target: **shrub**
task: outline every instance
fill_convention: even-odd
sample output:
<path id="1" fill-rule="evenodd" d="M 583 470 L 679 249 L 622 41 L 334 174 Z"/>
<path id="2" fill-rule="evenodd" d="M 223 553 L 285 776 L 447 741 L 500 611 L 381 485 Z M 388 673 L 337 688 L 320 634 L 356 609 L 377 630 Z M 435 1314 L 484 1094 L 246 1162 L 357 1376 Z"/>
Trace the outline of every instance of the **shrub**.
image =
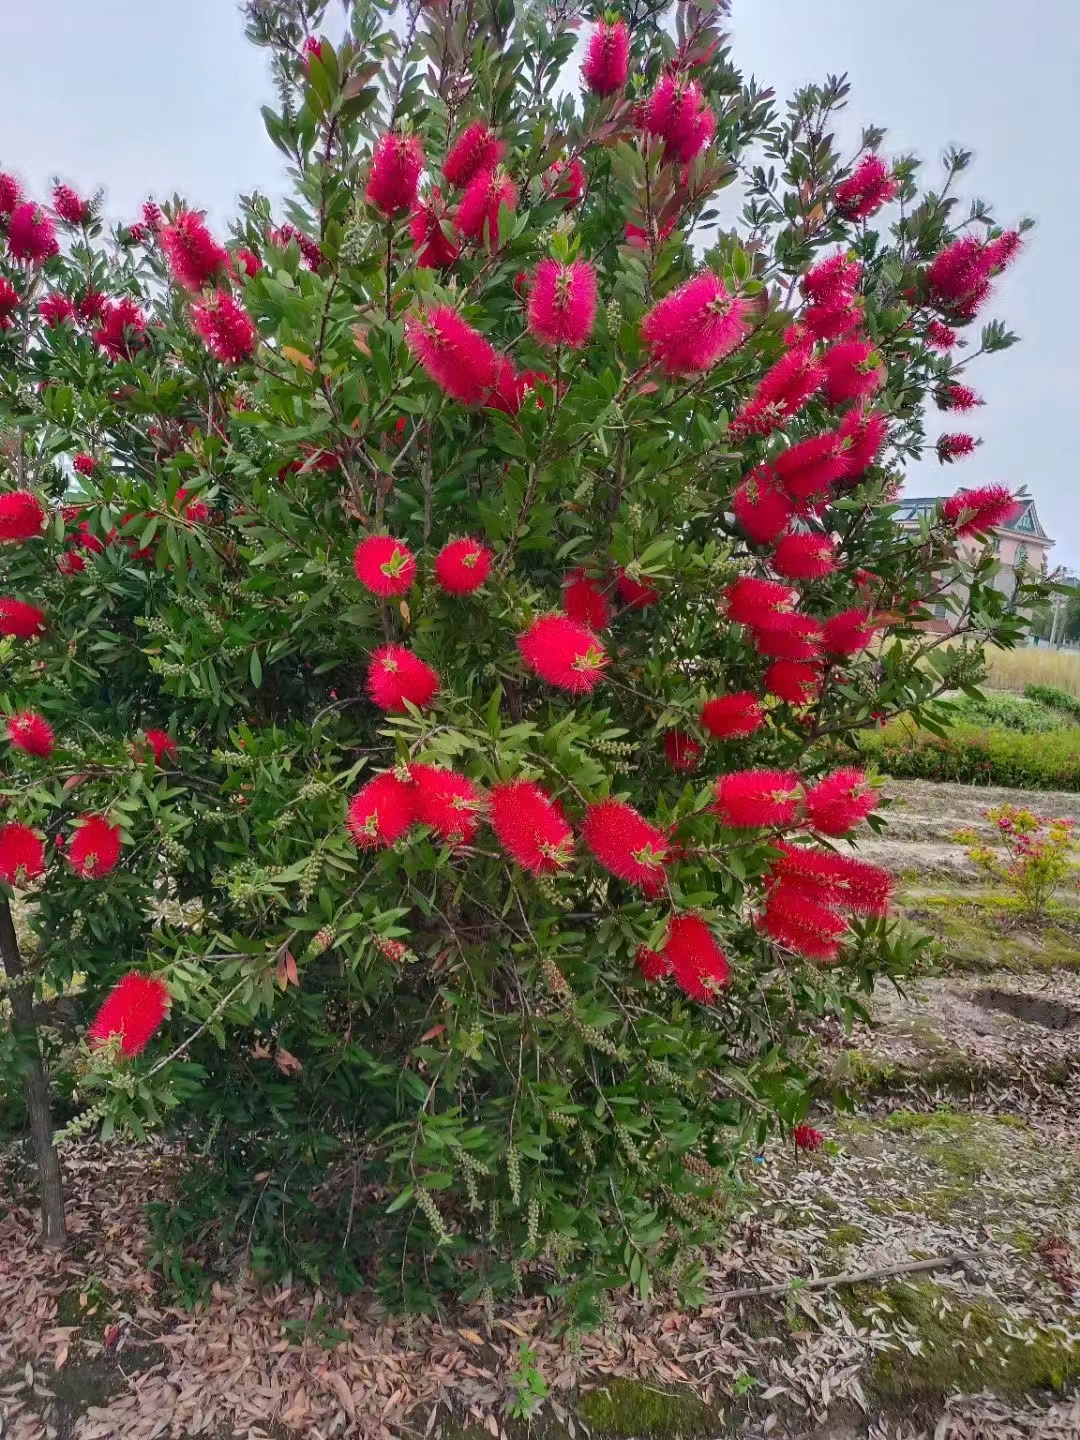
<path id="1" fill-rule="evenodd" d="M 1062 715 L 1049 709 L 1035 697 L 1025 698 L 1002 693 L 991 692 L 979 700 L 964 696 L 957 704 L 957 719 L 961 724 L 989 728 L 999 728 L 1031 734 L 1044 733 L 1059 728 L 1067 722 Z"/>
<path id="2" fill-rule="evenodd" d="M 1024 697 L 1060 713 L 1075 722 L 1080 723 L 1080 699 L 1054 685 L 1044 684 L 1030 684 L 1025 686 Z"/>
<path id="3" fill-rule="evenodd" d="M 1080 790 L 1080 746 L 1076 730 L 1065 728 L 1035 735 L 956 724 L 944 735 L 933 734 L 904 721 L 896 721 L 877 733 L 866 732 L 859 741 L 862 754 L 894 776 L 1044 790 Z"/>
<path id="4" fill-rule="evenodd" d="M 778 853 L 778 838 L 823 854 L 874 810 L 875 790 L 857 770 L 827 778 L 815 747 L 972 681 L 982 641 L 1016 644 L 1026 625 L 994 584 L 995 558 L 957 543 L 975 522 L 965 504 L 898 535 L 888 505 L 902 460 L 932 447 L 923 404 L 954 377 L 940 325 L 968 323 L 1019 242 L 984 210 L 956 236 L 946 193 L 968 161 L 957 151 L 923 190 L 910 159 L 845 170 L 830 138 L 845 85 L 809 86 L 784 110 L 732 67 L 719 5 L 654 8 L 634 29 L 628 90 L 620 40 L 587 67 L 602 95 L 577 93 L 576 11 L 506 6 L 354 4 L 342 42 L 319 36 L 320 0 L 248 0 L 251 35 L 268 49 L 280 98 L 266 125 L 297 179 L 286 222 L 251 197 L 224 244 L 183 201 L 109 231 L 94 200 L 72 221 L 22 203 L 0 260 L 7 299 L 0 341 L 3 488 L 33 491 L 43 508 L 7 506 L 0 572 L 5 714 L 33 711 L 5 762 L 6 878 L 29 892 L 42 982 L 85 973 L 83 1049 L 70 1048 L 87 1126 L 136 1131 L 168 1119 L 196 1153 L 162 1229 L 162 1265 L 187 1286 L 192 1236 L 208 1257 L 249 1255 L 260 1270 L 370 1285 L 418 1306 L 444 1285 L 469 1295 L 521 1285 L 526 1267 L 592 1317 L 600 1289 L 675 1269 L 714 1232 L 740 1151 L 804 1116 L 815 1077 L 801 1050 L 810 1015 L 852 1016 L 878 973 L 903 974 L 912 948 L 887 917 L 888 879 L 849 869 L 844 887 Z M 962 587 L 954 629 L 972 643 L 944 655 L 918 626 L 939 576 Z M 768 167 L 750 173 L 742 232 L 715 231 L 715 198 L 757 144 Z M 788 584 L 767 579 L 776 542 L 808 530 L 829 543 L 784 548 Z"/>
<path id="5" fill-rule="evenodd" d="M 1041 920 L 1049 903 L 1057 891 L 1069 878 L 1072 870 L 1071 857 L 1076 850 L 1075 821 L 1070 818 L 1051 819 L 1024 808 L 1005 805 L 987 809 L 982 815 L 995 826 L 991 843 L 972 830 L 962 831 L 955 837 L 968 845 L 967 855 L 991 878 L 1013 891 L 1023 912 L 1033 919 Z"/>

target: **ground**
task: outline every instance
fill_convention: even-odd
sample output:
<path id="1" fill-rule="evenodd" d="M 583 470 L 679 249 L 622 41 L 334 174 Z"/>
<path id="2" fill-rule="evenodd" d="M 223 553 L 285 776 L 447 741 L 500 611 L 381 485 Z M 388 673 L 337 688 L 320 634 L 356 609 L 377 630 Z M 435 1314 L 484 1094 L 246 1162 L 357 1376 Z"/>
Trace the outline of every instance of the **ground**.
<path id="1" fill-rule="evenodd" d="M 60 1257 L 35 1246 L 32 1188 L 16 1153 L 0 1158 L 0 1177 L 15 1199 L 0 1223 L 0 1435 L 5 1440 L 175 1440 L 432 1434 L 442 1440 L 525 1435 L 531 1367 L 548 1390 L 531 1426 L 540 1436 L 729 1436 L 749 1440 L 1078 1440 L 1080 1415 L 1080 907 L 1063 903 L 1041 929 L 1029 927 L 1005 899 L 975 887 L 950 833 L 1006 794 L 901 782 L 893 837 L 867 847 L 906 873 L 905 913 L 937 937 L 929 969 L 902 993 L 879 987 L 868 1026 L 820 1027 L 813 1042 L 833 1099 L 811 1118 L 828 1139 L 813 1155 L 770 1144 L 733 1195 L 726 1245 L 709 1256 L 705 1304 L 691 1312 L 660 1293 L 649 1305 L 617 1296 L 606 1328 L 580 1338 L 567 1335 L 543 1297 L 503 1307 L 490 1327 L 479 1306 L 410 1324 L 359 1303 L 343 1307 L 300 1286 L 261 1294 L 250 1281 L 215 1289 L 207 1307 L 192 1315 L 164 1303 L 150 1260 L 141 1204 L 168 1192 L 176 1156 L 80 1141 L 68 1147 L 73 1247 Z M 730 1291 L 787 1284 L 782 1294 L 728 1299 Z M 1066 814 L 1078 797 L 1039 797 L 1040 808 Z M 924 1260 L 935 1268 L 889 1275 Z"/>

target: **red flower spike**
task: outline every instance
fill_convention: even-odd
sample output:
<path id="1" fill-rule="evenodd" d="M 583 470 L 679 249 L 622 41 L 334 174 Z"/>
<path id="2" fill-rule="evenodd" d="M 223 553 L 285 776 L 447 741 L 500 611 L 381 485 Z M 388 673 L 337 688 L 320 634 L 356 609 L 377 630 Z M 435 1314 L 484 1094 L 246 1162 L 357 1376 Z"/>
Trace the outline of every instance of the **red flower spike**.
<path id="1" fill-rule="evenodd" d="M 569 618 L 594 630 L 605 629 L 610 623 L 610 607 L 599 581 L 588 576 L 582 567 L 568 573 L 564 580 L 563 595 L 563 610 Z"/>
<path id="2" fill-rule="evenodd" d="M 42 318 L 48 328 L 53 329 L 75 318 L 76 310 L 75 306 L 69 298 L 57 292 L 53 292 L 45 296 L 41 301 L 38 308 Z"/>
<path id="3" fill-rule="evenodd" d="M 635 954 L 635 965 L 642 977 L 649 983 L 654 983 L 664 978 L 671 973 L 671 964 L 666 955 L 653 950 L 644 945 L 640 945 Z"/>
<path id="4" fill-rule="evenodd" d="M 580 158 L 575 157 L 568 163 L 560 159 L 555 160 L 544 174 L 542 183 L 545 199 L 563 200 L 568 208 L 575 206 L 583 199 L 587 188 L 587 175 L 584 164 Z"/>
<path id="5" fill-rule="evenodd" d="M 820 672 L 817 667 L 810 663 L 786 660 L 776 660 L 765 671 L 765 685 L 769 693 L 792 705 L 805 706 L 814 703 L 820 695 L 822 682 Z"/>
<path id="6" fill-rule="evenodd" d="M 738 523 L 750 539 L 758 544 L 769 544 L 783 531 L 793 517 L 794 507 L 775 480 L 771 471 L 762 467 L 752 472 L 737 488 L 732 498 L 732 509 Z"/>
<path id="7" fill-rule="evenodd" d="M 821 261 L 807 272 L 801 281 L 804 294 L 813 303 L 830 309 L 841 308 L 851 305 L 855 298 L 862 276 L 862 265 L 844 252 L 839 252 Z"/>
<path id="8" fill-rule="evenodd" d="M 601 21 L 590 35 L 581 71 L 583 84 L 591 93 L 601 96 L 617 93 L 625 88 L 629 71 L 629 32 L 625 22 L 621 18 L 613 23 Z"/>
<path id="9" fill-rule="evenodd" d="M 10 822 L 0 827 L 0 878 L 10 885 L 22 887 L 41 876 L 45 869 L 45 848 L 43 840 L 30 827 L 18 822 Z"/>
<path id="10" fill-rule="evenodd" d="M 439 586 L 449 594 L 457 595 L 472 593 L 482 585 L 488 576 L 493 558 L 492 551 L 476 539 L 466 538 L 449 542 L 437 556 L 434 568 L 434 577 Z"/>
<path id="11" fill-rule="evenodd" d="M 619 878 L 652 891 L 662 883 L 671 848 L 667 834 L 649 822 L 628 804 L 615 800 L 606 800 L 589 806 L 582 828 L 583 837 L 595 856 L 606 869 Z"/>
<path id="12" fill-rule="evenodd" d="M 797 592 L 790 587 L 775 581 L 754 577 L 742 577 L 725 588 L 723 592 L 724 608 L 728 619 L 736 623 L 752 626 L 783 610 L 790 609 L 798 597 Z"/>
<path id="13" fill-rule="evenodd" d="M 9 174 L 0 171 L 0 215 L 10 215 L 19 202 L 21 195 L 21 190 L 15 178 Z"/>
<path id="14" fill-rule="evenodd" d="M 833 406 L 847 402 L 863 400 L 876 392 L 885 383 L 886 370 L 872 341 L 851 339 L 833 345 L 825 353 L 822 362 L 825 374 L 822 387 L 826 400 Z"/>
<path id="15" fill-rule="evenodd" d="M 808 1124 L 800 1124 L 793 1127 L 792 1136 L 796 1148 L 812 1152 L 820 1148 L 824 1142 L 824 1134 Z"/>
<path id="16" fill-rule="evenodd" d="M 833 485 L 848 473 L 841 445 L 842 431 L 807 437 L 773 458 L 772 469 L 778 483 L 797 507 L 811 506 L 829 499 Z"/>
<path id="17" fill-rule="evenodd" d="M 172 221 L 160 230 L 159 239 L 174 279 L 183 287 L 194 292 L 200 291 L 221 275 L 228 263 L 228 252 L 215 241 L 205 224 L 203 212 L 180 210 Z"/>
<path id="18" fill-rule="evenodd" d="M 855 857 L 807 845 L 781 844 L 783 856 L 776 861 L 770 874 L 770 885 L 779 884 L 791 890 L 800 890 L 809 897 L 817 899 L 835 909 L 879 917 L 887 914 L 895 888 L 895 878 L 883 868 Z"/>
<path id="19" fill-rule="evenodd" d="M 884 161 L 874 153 L 864 157 L 850 176 L 837 186 L 835 194 L 836 209 L 846 220 L 866 220 L 896 196 L 899 187 Z"/>
<path id="20" fill-rule="evenodd" d="M 859 607 L 853 607 L 828 618 L 822 629 L 822 645 L 827 654 L 848 656 L 858 653 L 867 647 L 874 637 L 875 627 L 868 611 Z"/>
<path id="21" fill-rule="evenodd" d="M 67 184 L 57 184 L 53 191 L 53 206 L 59 218 L 68 225 L 81 226 L 91 218 L 91 203 L 83 199 Z"/>
<path id="22" fill-rule="evenodd" d="M 375 146 L 365 193 L 365 198 L 388 217 L 403 209 L 410 209 L 416 201 L 420 174 L 424 166 L 424 152 L 418 136 L 388 132 L 381 137 Z"/>
<path id="23" fill-rule="evenodd" d="M 498 356 L 487 340 L 463 320 L 451 306 L 437 305 L 421 314 L 410 316 L 405 323 L 405 337 L 408 348 L 434 382 L 453 398 L 469 405 L 476 405 L 485 401 L 496 383 Z"/>
<path id="24" fill-rule="evenodd" d="M 538 341 L 549 346 L 565 345 L 571 348 L 580 348 L 586 344 L 593 330 L 597 306 L 597 289 L 596 270 L 590 262 L 578 259 L 568 265 L 550 258 L 540 261 L 533 277 L 529 292 L 527 312 L 529 330 Z"/>
<path id="25" fill-rule="evenodd" d="M 720 778 L 715 785 L 716 800 L 712 808 L 726 826 L 734 828 L 762 828 L 792 824 L 797 816 L 802 794 L 801 781 L 794 771 L 752 770 L 730 773 Z"/>
<path id="26" fill-rule="evenodd" d="M 822 834 L 833 836 L 845 836 L 867 817 L 877 806 L 879 797 L 861 770 L 848 767 L 834 772 L 808 789 L 805 798 L 805 806 L 808 825 Z"/>
<path id="27" fill-rule="evenodd" d="M 714 1000 L 717 992 L 731 984 L 731 969 L 726 957 L 716 942 L 707 924 L 696 914 L 672 916 L 663 953 L 678 986 L 692 999 L 708 1004 Z"/>
<path id="28" fill-rule="evenodd" d="M 355 576 L 369 591 L 383 598 L 406 594 L 412 585 L 416 574 L 416 562 L 411 552 L 405 544 L 387 535 L 369 535 L 355 547 L 353 562 Z"/>
<path id="29" fill-rule="evenodd" d="M 956 527 L 958 536 L 974 536 L 1008 524 L 1017 518 L 1023 506 L 1016 501 L 1006 485 L 991 485 L 968 490 L 960 490 L 946 500 L 942 508 L 943 520 Z"/>
<path id="30" fill-rule="evenodd" d="M 430 827 L 445 844 L 453 846 L 470 843 L 475 836 L 481 820 L 483 803 L 481 792 L 472 780 L 449 769 L 417 763 L 409 765 L 410 778 L 415 788 L 415 807 L 417 819 Z"/>
<path id="31" fill-rule="evenodd" d="M 11 597 L 0 597 L 0 635 L 21 639 L 30 639 L 44 632 L 47 628 L 46 616 L 43 611 L 30 604 Z"/>
<path id="32" fill-rule="evenodd" d="M 967 235 L 958 238 L 943 248 L 934 258 L 926 270 L 926 283 L 931 301 L 962 320 L 970 320 L 989 293 L 989 278 L 994 268 L 994 258 L 976 235 Z"/>
<path id="33" fill-rule="evenodd" d="M 205 301 L 192 306 L 192 317 L 194 328 L 214 356 L 224 364 L 236 366 L 251 358 L 254 353 L 257 337 L 256 327 L 244 308 L 228 292 L 221 290 Z"/>
<path id="34" fill-rule="evenodd" d="M 935 445 L 940 463 L 951 463 L 958 459 L 965 458 L 974 453 L 978 443 L 971 435 L 963 433 L 942 434 Z"/>
<path id="35" fill-rule="evenodd" d="M 950 384 L 936 396 L 939 408 L 960 413 L 965 413 L 985 403 L 972 388 L 961 384 Z"/>
<path id="36" fill-rule="evenodd" d="M 100 879 L 112 871 L 118 862 L 121 850 L 120 827 L 111 825 L 103 815 L 90 814 L 82 817 L 82 822 L 74 833 L 66 847 L 66 856 L 75 871 L 84 879 Z"/>
<path id="37" fill-rule="evenodd" d="M 931 348 L 943 351 L 948 351 L 955 347 L 958 342 L 958 337 L 955 331 L 937 319 L 931 321 L 927 329 L 926 341 Z"/>
<path id="38" fill-rule="evenodd" d="M 694 277 L 667 295 L 646 314 L 642 322 L 641 334 L 652 360 L 670 377 L 688 376 L 706 371 L 740 344 L 750 330 L 747 322 L 748 302 L 729 294 L 720 277 L 708 271 Z"/>
<path id="39" fill-rule="evenodd" d="M 146 319 L 140 307 L 129 297 L 124 297 L 115 302 L 107 301 L 95 296 L 90 292 L 85 299 L 84 305 L 93 299 L 100 301 L 96 314 L 101 323 L 93 332 L 94 341 L 114 360 L 129 359 L 146 341 Z"/>
<path id="40" fill-rule="evenodd" d="M 155 764 L 160 768 L 167 759 L 174 761 L 177 757 L 177 748 L 176 741 L 164 730 L 153 728 L 148 728 L 143 732 L 145 740 L 152 752 Z"/>
<path id="41" fill-rule="evenodd" d="M 810 337 L 821 342 L 840 340 L 850 335 L 861 326 L 863 319 L 862 310 L 854 305 L 831 307 L 811 305 L 802 313 L 802 323 Z"/>
<path id="42" fill-rule="evenodd" d="M 804 406 L 821 385 L 825 375 L 825 369 L 817 358 L 811 345 L 803 344 L 792 347 L 763 377 L 750 398 L 735 415 L 729 427 L 735 436 L 767 435 L 781 426 Z"/>
<path id="43" fill-rule="evenodd" d="M 262 260 L 252 251 L 246 247 L 240 247 L 233 253 L 232 260 L 237 268 L 235 273 L 249 279 L 253 278 L 264 268 Z"/>
<path id="44" fill-rule="evenodd" d="M 59 252 L 54 223 L 46 215 L 42 208 L 30 202 L 17 204 L 10 212 L 7 233 L 9 254 L 13 260 L 40 265 Z"/>
<path id="45" fill-rule="evenodd" d="M 620 569 L 616 578 L 616 589 L 621 600 L 629 609 L 642 609 L 650 607 L 660 599 L 660 592 L 652 581 L 645 575 L 634 580 L 625 570 Z"/>
<path id="46" fill-rule="evenodd" d="M 822 627 L 818 621 L 806 615 L 779 612 L 763 616 L 750 632 L 756 651 L 764 657 L 797 661 L 814 661 L 821 655 Z"/>
<path id="47" fill-rule="evenodd" d="M 367 693 L 375 705 L 388 713 L 405 713 L 407 702 L 422 710 L 429 705 L 438 691 L 440 682 L 437 672 L 404 646 L 391 643 L 375 649 L 366 683 Z"/>
<path id="48" fill-rule="evenodd" d="M 502 846 L 520 867 L 534 874 L 553 874 L 562 870 L 570 861 L 573 849 L 573 833 L 558 802 L 533 781 L 519 780 L 495 785 L 489 795 L 490 822 Z"/>
<path id="49" fill-rule="evenodd" d="M 88 1028 L 87 1037 L 91 1048 L 102 1046 L 115 1036 L 120 1036 L 120 1054 L 129 1058 L 141 1053 L 164 1021 L 171 1001 L 168 987 L 160 977 L 131 972 L 123 977 L 107 996 Z"/>
<path id="50" fill-rule="evenodd" d="M 741 692 L 709 699 L 702 708 L 700 718 L 703 725 L 713 736 L 723 739 L 740 738 L 752 734 L 765 723 L 765 715 L 759 698 L 752 692 Z"/>
<path id="51" fill-rule="evenodd" d="M 442 172 L 452 188 L 464 189 L 478 173 L 490 172 L 502 161 L 507 148 L 483 122 L 474 122 L 466 127 L 457 138 L 446 157 Z"/>
<path id="52" fill-rule="evenodd" d="M 423 268 L 444 268 L 453 264 L 460 256 L 460 248 L 447 233 L 445 228 L 449 221 L 449 212 L 437 187 L 432 187 L 427 199 L 418 202 L 413 211 L 409 224 L 410 235 L 417 250 L 417 264 Z"/>
<path id="53" fill-rule="evenodd" d="M 646 103 L 644 113 L 644 127 L 648 133 L 663 138 L 665 142 L 664 159 L 687 164 L 708 144 L 715 132 L 716 118 L 696 83 L 665 74 L 660 80 Z"/>
<path id="54" fill-rule="evenodd" d="M 491 391 L 484 400 L 484 404 L 510 416 L 515 416 L 519 411 L 528 387 L 523 376 L 517 372 L 511 360 L 504 355 L 497 355 L 495 359 L 495 378 Z"/>
<path id="55" fill-rule="evenodd" d="M 417 819 L 415 786 L 402 780 L 392 772 L 385 772 L 370 779 L 350 801 L 346 823 L 356 845 L 362 849 L 392 846 L 410 827 Z"/>
<path id="56" fill-rule="evenodd" d="M 539 617 L 518 640 L 518 647 L 526 667 L 549 683 L 574 694 L 587 694 L 596 687 L 609 660 L 601 642 L 591 630 L 563 615 L 554 614 Z"/>
<path id="57" fill-rule="evenodd" d="M 6 277 L 0 276 L 0 331 L 10 329 L 13 323 L 13 319 L 18 309 L 20 302 L 20 296 L 18 291 Z"/>
<path id="58" fill-rule="evenodd" d="M 786 578 L 806 580 L 819 579 L 835 571 L 837 567 L 835 546 L 828 536 L 810 533 L 798 532 L 783 536 L 778 543 L 770 559 L 771 567 Z"/>
<path id="59" fill-rule="evenodd" d="M 73 467 L 76 472 L 85 476 L 89 476 L 93 474 L 96 467 L 96 463 L 93 456 L 85 452 L 78 452 L 73 460 Z"/>
<path id="60" fill-rule="evenodd" d="M 26 490 L 15 490 L 0 494 L 0 542 L 21 543 L 39 536 L 46 521 L 45 509 L 36 495 Z"/>
<path id="61" fill-rule="evenodd" d="M 845 896 L 845 907 L 856 913 L 876 917 L 887 915 L 896 887 L 895 877 L 888 871 L 871 863 L 848 856 L 840 856 L 845 865 L 841 873 Z"/>
<path id="62" fill-rule="evenodd" d="M 854 408 L 845 413 L 837 430 L 840 441 L 839 450 L 844 466 L 844 479 L 850 482 L 859 479 L 877 458 L 888 436 L 888 417 L 881 412 L 872 410 L 866 411 Z"/>
<path id="63" fill-rule="evenodd" d="M 502 166 L 477 174 L 465 189 L 454 216 L 455 227 L 464 237 L 480 244 L 486 237 L 494 247 L 500 243 L 499 224 L 500 209 L 505 205 L 511 212 L 515 209 L 518 197 L 517 186 Z"/>
<path id="64" fill-rule="evenodd" d="M 772 893 L 761 916 L 755 922 L 757 928 L 785 947 L 821 963 L 831 963 L 838 955 L 841 939 L 847 928 L 842 918 L 829 909 L 785 887 L 777 887 Z"/>
<path id="65" fill-rule="evenodd" d="M 665 756 L 670 766 L 677 771 L 688 773 L 697 769 L 704 754 L 704 747 L 685 732 L 680 730 L 674 730 L 664 733 L 663 744 Z"/>
<path id="66" fill-rule="evenodd" d="M 31 711 L 25 711 L 12 715 L 8 720 L 7 727 L 8 737 L 14 746 L 28 754 L 40 758 L 48 758 L 54 747 L 54 735 L 51 725 L 40 715 Z"/>

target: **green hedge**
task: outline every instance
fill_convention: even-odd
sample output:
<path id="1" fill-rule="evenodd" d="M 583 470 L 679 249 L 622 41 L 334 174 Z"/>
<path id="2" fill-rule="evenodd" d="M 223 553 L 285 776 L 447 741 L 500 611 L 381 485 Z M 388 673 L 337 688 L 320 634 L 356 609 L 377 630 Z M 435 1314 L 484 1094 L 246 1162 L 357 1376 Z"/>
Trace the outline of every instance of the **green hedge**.
<path id="1" fill-rule="evenodd" d="M 1065 715 L 1076 722 L 1080 722 L 1080 700 L 1064 690 L 1052 685 L 1028 684 L 1023 692 L 1026 698 Z"/>
<path id="2" fill-rule="evenodd" d="M 894 722 L 879 732 L 869 732 L 860 739 L 862 753 L 891 775 L 1032 789 L 1080 791 L 1080 729 L 1072 727 L 1034 735 L 1000 729 L 991 729 L 960 723 L 952 727 L 946 737 L 939 737 L 902 721 Z"/>
<path id="3" fill-rule="evenodd" d="M 1003 729 L 1031 734 L 1048 732 L 1070 724 L 1072 719 L 1059 708 L 1054 708 L 1027 694 L 1023 697 L 1006 693 L 988 692 L 980 701 L 965 697 L 957 702 L 957 723 L 979 729 Z"/>

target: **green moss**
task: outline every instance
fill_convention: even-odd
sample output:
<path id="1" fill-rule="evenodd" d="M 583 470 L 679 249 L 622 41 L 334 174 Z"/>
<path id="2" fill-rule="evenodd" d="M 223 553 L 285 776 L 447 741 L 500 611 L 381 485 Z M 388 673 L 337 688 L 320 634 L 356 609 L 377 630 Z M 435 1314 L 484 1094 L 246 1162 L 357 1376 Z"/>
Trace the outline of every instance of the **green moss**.
<path id="1" fill-rule="evenodd" d="M 1018 1395 L 1041 1389 L 1061 1390 L 1080 1376 L 1080 1344 L 1072 1343 L 1059 1330 L 1035 1325 L 1021 1334 L 1002 1307 L 988 1300 L 968 1301 L 931 1281 L 914 1284 L 893 1284 L 874 1294 L 872 1303 L 891 1312 L 916 1334 L 921 1342 L 921 1354 L 914 1355 L 904 1349 L 877 1355 L 871 1381 L 877 1395 L 886 1402 L 939 1398 L 956 1390 L 977 1390 L 985 1386 L 1002 1395 Z"/>
<path id="2" fill-rule="evenodd" d="M 616 1379 L 603 1388 L 588 1392 L 582 1396 L 580 1406 L 581 1414 L 594 1433 L 619 1437 L 647 1436 L 652 1437 L 701 1436 L 718 1433 L 720 1417 L 690 1391 L 675 1391 L 652 1386 L 636 1380 Z"/>
<path id="3" fill-rule="evenodd" d="M 1019 1228 L 1009 1233 L 1008 1239 L 1015 1249 L 1026 1255 L 1034 1255 L 1036 1246 L 1035 1236 L 1025 1229 Z"/>
<path id="4" fill-rule="evenodd" d="M 1015 897 L 990 894 L 971 898 L 969 892 L 922 895 L 903 907 L 906 918 L 919 922 L 942 942 L 944 953 L 942 969 L 964 973 L 1080 971 L 1080 946 L 1077 933 L 1080 919 L 1075 909 L 1060 903 L 1051 905 L 1046 923 L 1035 928 L 1025 923 Z"/>
<path id="5" fill-rule="evenodd" d="M 859 1244 L 866 1238 L 866 1232 L 863 1227 L 853 1224 L 842 1224 L 831 1229 L 827 1234 L 827 1242 L 831 1251 L 838 1257 L 846 1250 Z"/>
<path id="6" fill-rule="evenodd" d="M 101 1340 L 106 1327 L 114 1321 L 123 1306 L 119 1299 L 108 1292 L 98 1280 L 92 1278 L 85 1283 L 68 1288 L 59 1298 L 57 1304 L 57 1324 L 63 1326 L 78 1326 L 81 1339 Z"/>

